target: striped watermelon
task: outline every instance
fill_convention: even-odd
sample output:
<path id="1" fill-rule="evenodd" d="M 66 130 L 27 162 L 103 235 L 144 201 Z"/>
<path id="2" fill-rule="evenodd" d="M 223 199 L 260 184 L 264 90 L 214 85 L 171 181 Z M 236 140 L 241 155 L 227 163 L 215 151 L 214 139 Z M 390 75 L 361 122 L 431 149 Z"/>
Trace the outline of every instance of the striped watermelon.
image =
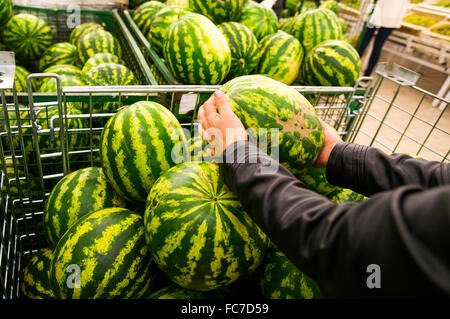
<path id="1" fill-rule="evenodd" d="M 296 11 L 297 14 L 301 14 L 303 13 L 317 8 L 315 1 L 314 0 L 312 1 L 301 1 L 297 4 Z"/>
<path id="2" fill-rule="evenodd" d="M 8 22 L 9 20 L 13 15 L 13 5 L 12 0 L 0 0 L 0 26 L 2 26 Z"/>
<path id="3" fill-rule="evenodd" d="M 261 273 L 260 284 L 263 296 L 268 299 L 316 299 L 321 298 L 321 294 L 319 288 L 315 282 L 301 271 L 277 248 L 272 244 L 267 253 L 263 264 Z"/>
<path id="4" fill-rule="evenodd" d="M 53 38 L 51 29 L 44 20 L 33 15 L 21 13 L 13 16 L 5 26 L 3 30 L 3 40 L 6 46 L 14 51 L 17 58 L 24 61 L 39 59 L 42 54 L 52 43 Z"/>
<path id="5" fill-rule="evenodd" d="M 44 211 L 44 230 L 47 240 L 51 247 L 55 247 L 59 240 L 70 227 L 75 224 L 78 219 L 88 214 L 102 209 L 114 207 L 125 207 L 125 201 L 119 197 L 108 183 L 102 169 L 97 167 L 90 167 L 73 172 L 61 179 L 53 189 L 46 203 Z"/>
<path id="6" fill-rule="evenodd" d="M 368 199 L 363 195 L 353 191 L 354 190 L 338 188 L 335 191 L 327 195 L 327 196 L 331 201 L 335 203 L 350 202 L 362 202 Z"/>
<path id="7" fill-rule="evenodd" d="M 79 77 L 68 75 L 59 75 L 60 79 L 60 83 L 61 87 L 70 86 L 84 86 L 85 84 Z M 56 78 L 44 78 L 40 86 L 39 91 L 40 92 L 46 93 L 50 93 L 57 92 L 57 82 Z"/>
<path id="8" fill-rule="evenodd" d="M 231 62 L 231 52 L 225 37 L 217 27 L 207 18 L 199 14 L 191 14 L 183 16 L 180 21 L 172 24 L 167 32 L 163 50 L 165 59 L 172 73 L 184 84 L 193 84 L 212 85 L 221 83 L 229 73 Z"/>
<path id="9" fill-rule="evenodd" d="M 299 0 L 286 0 L 285 3 L 285 7 L 288 9 L 291 16 L 295 14 L 298 6 L 303 1 Z"/>
<path id="10" fill-rule="evenodd" d="M 203 162 L 199 163 L 181 163 L 166 172 L 154 183 L 149 194 L 143 222 L 146 230 L 146 238 L 152 256 L 159 268 L 173 281 L 184 288 L 201 291 L 207 291 L 226 286 L 239 279 L 248 275 L 258 267 L 262 260 L 269 241 L 265 235 L 244 211 L 238 199 L 226 186 L 221 178 L 218 164 Z"/>
<path id="11" fill-rule="evenodd" d="M 188 8 L 189 6 L 189 0 L 167 0 L 166 3 L 167 6 L 180 6 Z"/>
<path id="12" fill-rule="evenodd" d="M 273 10 L 266 8 L 255 2 L 251 1 L 243 10 L 239 22 L 244 25 L 248 27 L 254 34 L 259 41 L 266 36 L 277 32 L 278 28 L 278 19 L 276 15 Z"/>
<path id="13" fill-rule="evenodd" d="M 309 167 L 302 170 L 292 170 L 291 172 L 300 180 L 310 189 L 322 195 L 327 196 L 339 189 L 339 187 L 333 185 L 328 182 L 326 178 L 326 168 L 321 168 Z"/>
<path id="14" fill-rule="evenodd" d="M 25 266 L 23 277 L 21 284 L 21 297 L 32 299 L 54 299 L 55 297 L 50 283 L 49 274 L 53 254 L 52 250 L 46 248 L 41 250 L 32 257 Z"/>
<path id="15" fill-rule="evenodd" d="M 82 73 L 82 78 L 84 78 L 89 70 L 93 67 L 103 63 L 109 63 L 122 64 L 124 63 L 122 59 L 110 53 L 97 53 L 87 60 L 83 67 L 81 71 Z"/>
<path id="16" fill-rule="evenodd" d="M 122 54 L 121 47 L 119 42 L 110 32 L 103 30 L 95 30 L 90 32 L 85 35 L 78 41 L 77 48 L 79 62 L 83 65 L 88 59 L 97 53 L 107 52 L 115 55 L 121 58 Z"/>
<path id="17" fill-rule="evenodd" d="M 205 292 L 186 289 L 174 284 L 165 287 L 154 292 L 148 296 L 148 299 L 208 299 L 225 299 L 226 296 L 221 292 L 217 292 L 211 291 Z"/>
<path id="18" fill-rule="evenodd" d="M 340 40 L 330 40 L 321 44 L 312 50 L 305 58 L 302 68 L 302 76 L 307 85 L 316 86 L 348 86 L 353 87 L 358 79 L 361 69 L 361 60 L 357 51 L 347 42 Z"/>
<path id="19" fill-rule="evenodd" d="M 159 11 L 154 17 L 151 23 L 150 32 L 148 38 L 153 49 L 161 56 L 163 52 L 163 46 L 167 39 L 167 34 L 170 27 L 173 23 L 179 21 L 184 15 L 189 14 L 193 12 L 192 10 L 184 7 L 178 6 L 167 6 Z"/>
<path id="20" fill-rule="evenodd" d="M 285 18 L 279 19 L 278 25 L 278 29 L 285 32 L 289 33 L 288 29 L 289 30 L 292 24 L 295 19 L 295 17 L 288 17 L 290 18 Z"/>
<path id="21" fill-rule="evenodd" d="M 328 40 L 336 40 L 341 39 L 342 33 L 340 25 L 337 16 L 331 11 L 322 7 L 321 9 L 316 9 L 305 12 L 296 18 L 288 32 L 297 38 L 303 46 L 306 54 L 310 52 L 316 46 Z"/>
<path id="22" fill-rule="evenodd" d="M 16 65 L 15 70 L 15 88 L 17 92 L 27 92 L 27 84 L 26 80 L 28 76 L 30 73 L 28 70 L 23 67 Z"/>
<path id="23" fill-rule="evenodd" d="M 259 45 L 261 53 L 261 57 L 257 68 L 256 73 L 265 75 L 271 78 L 286 84 L 289 85 L 293 83 L 299 74 L 300 68 L 304 55 L 303 47 L 297 39 L 283 31 L 279 31 L 262 39 Z"/>
<path id="24" fill-rule="evenodd" d="M 103 26 L 97 23 L 93 22 L 87 22 L 81 24 L 74 28 L 70 34 L 69 38 L 69 42 L 74 45 L 77 46 L 80 39 L 85 35 L 92 31 L 97 30 L 104 30 Z"/>
<path id="25" fill-rule="evenodd" d="M 41 57 L 39 64 L 39 70 L 42 71 L 54 65 L 75 65 L 77 62 L 77 50 L 75 46 L 68 42 L 61 42 L 53 45 L 46 50 Z"/>
<path id="26" fill-rule="evenodd" d="M 226 93 L 230 101 L 231 106 L 246 128 L 252 128 L 258 131 L 259 128 L 267 128 L 267 133 L 268 150 L 279 145 L 279 162 L 288 165 L 294 169 L 300 169 L 311 166 L 315 161 L 323 144 L 323 129 L 312 105 L 297 91 L 282 83 L 261 75 L 248 75 L 231 80 L 222 86 L 222 91 Z M 278 141 L 271 134 L 271 129 L 279 129 Z M 273 138 L 275 144 L 270 143 Z M 261 136 L 266 136 L 263 131 Z"/>
<path id="27" fill-rule="evenodd" d="M 332 11 L 333 11 L 338 17 L 340 12 L 340 8 L 339 3 L 333 0 L 325 0 L 327 1 L 323 1 L 320 5 L 319 8 L 324 8 L 328 9 Z"/>
<path id="28" fill-rule="evenodd" d="M 103 169 L 108 180 L 119 195 L 131 202 L 145 202 L 149 191 L 156 179 L 165 171 L 175 165 L 171 152 L 175 145 L 181 142 L 181 147 L 187 148 L 187 143 L 185 137 L 181 130 L 181 126 L 175 116 L 164 107 L 157 103 L 144 101 L 135 103 L 121 110 L 108 121 L 102 133 L 100 149 Z"/>
<path id="29" fill-rule="evenodd" d="M 247 4 L 248 0 L 225 0 L 221 1 L 213 0 L 189 0 L 189 7 L 193 9 L 194 11 L 203 15 L 207 17 L 211 20 L 216 24 L 232 21 L 238 21 L 242 13 L 243 9 Z"/>
<path id="30" fill-rule="evenodd" d="M 150 29 L 151 23 L 153 19 L 160 10 L 166 6 L 162 3 L 157 1 L 151 1 L 147 2 L 138 7 L 138 9 L 134 12 L 133 19 L 134 21 L 140 30 L 141 30 L 145 37 L 149 39 Z"/>
<path id="31" fill-rule="evenodd" d="M 48 68 L 43 71 L 43 73 L 55 73 L 61 76 L 65 75 L 68 76 L 72 76 L 81 78 L 82 74 L 81 69 L 73 65 L 67 65 L 63 64 L 61 65 L 55 65 Z"/>
<path id="32" fill-rule="evenodd" d="M 91 67 L 84 77 L 84 79 L 88 85 L 95 86 L 101 86 L 124 85 L 137 85 L 138 83 L 132 71 L 125 66 L 120 64 L 114 63 L 102 63 Z"/>
<path id="33" fill-rule="evenodd" d="M 348 25 L 346 21 L 347 20 L 343 20 L 345 19 L 339 17 L 338 20 L 339 24 L 340 24 L 343 36 L 345 35 L 348 30 Z"/>
<path id="34" fill-rule="evenodd" d="M 258 41 L 250 29 L 243 25 L 237 22 L 226 22 L 218 25 L 218 27 L 225 37 L 230 48 L 231 54 L 231 65 L 229 73 L 227 77 L 229 79 L 236 78 L 234 77 L 250 74 L 256 67 L 258 65 L 260 53 L 259 52 Z"/>
<path id="35" fill-rule="evenodd" d="M 50 269 L 50 280 L 56 297 L 60 299 L 88 299 L 139 298 L 145 295 L 151 287 L 154 276 L 154 267 L 145 240 L 143 218 L 134 212 L 121 208 L 108 208 L 87 215 L 78 220 L 64 235 L 58 243 L 54 251 L 54 255 Z M 80 274 L 79 287 L 67 283 L 77 284 L 73 278 L 76 270 L 73 265 L 79 266 Z"/>

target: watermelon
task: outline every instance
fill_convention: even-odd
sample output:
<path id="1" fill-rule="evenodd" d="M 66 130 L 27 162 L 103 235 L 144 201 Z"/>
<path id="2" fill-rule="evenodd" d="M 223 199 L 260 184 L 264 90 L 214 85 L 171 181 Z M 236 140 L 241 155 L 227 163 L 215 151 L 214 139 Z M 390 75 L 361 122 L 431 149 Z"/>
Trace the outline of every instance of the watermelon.
<path id="1" fill-rule="evenodd" d="M 343 36 L 345 35 L 348 30 L 348 25 L 346 21 L 342 18 L 338 18 L 338 21 L 341 27 L 342 32 Z"/>
<path id="2" fill-rule="evenodd" d="M 44 70 L 51 66 L 64 64 L 65 65 L 75 65 L 77 62 L 77 50 L 75 46 L 68 42 L 61 42 L 53 45 L 46 50 L 41 57 L 39 64 L 39 70 L 43 71 Z"/>
<path id="3" fill-rule="evenodd" d="M 61 179 L 53 189 L 46 203 L 44 211 L 44 230 L 47 240 L 51 247 L 55 247 L 59 240 L 63 235 L 79 218 L 92 212 L 111 207 L 125 207 L 125 201 L 119 197 L 108 183 L 102 169 L 97 167 L 90 167 L 73 172 Z"/>
<path id="4" fill-rule="evenodd" d="M 285 6 L 291 15 L 294 15 L 296 11 L 299 4 L 301 4 L 302 1 L 300 0 L 286 0 L 285 2 Z"/>
<path id="5" fill-rule="evenodd" d="M 197 13 L 199 13 L 207 17 L 211 20 L 216 24 L 232 21 L 238 21 L 242 13 L 243 9 L 247 4 L 248 0 L 225 0 L 221 1 L 213 0 L 189 0 L 189 7 L 193 9 Z"/>
<path id="6" fill-rule="evenodd" d="M 175 165 L 172 155 L 172 149 L 181 142 L 180 146 L 187 149 L 187 143 L 180 124 L 173 114 L 164 107 L 158 103 L 142 101 L 133 104 L 121 110 L 110 118 L 103 131 L 100 144 L 102 166 L 108 180 L 119 195 L 131 202 L 140 202 L 145 203 L 148 193 L 154 182 L 163 172 Z"/>
<path id="7" fill-rule="evenodd" d="M 190 145 L 189 150 L 190 148 L 190 155 L 191 153 L 190 161 L 195 162 L 200 162 L 204 161 L 209 162 L 218 162 L 219 158 L 219 155 L 215 156 L 212 156 L 209 150 L 213 147 L 212 146 L 202 139 L 200 135 L 198 134 L 199 135 L 195 135 L 189 140 Z"/>
<path id="8" fill-rule="evenodd" d="M 326 169 L 324 168 L 307 167 L 307 168 L 300 170 L 292 170 L 291 172 L 300 180 L 310 189 L 322 195 L 327 196 L 331 194 L 339 189 L 339 187 L 330 184 L 326 178 Z"/>
<path id="9" fill-rule="evenodd" d="M 225 295 L 221 292 L 210 291 L 206 292 L 192 290 L 186 289 L 174 284 L 172 284 L 154 292 L 148 296 L 148 299 L 224 299 Z"/>
<path id="10" fill-rule="evenodd" d="M 219 29 L 207 18 L 199 14 L 190 14 L 181 18 L 181 20 L 171 25 L 166 35 L 163 50 L 165 59 L 172 73 L 184 84 L 192 84 L 213 85 L 221 83 L 228 74 L 231 66 L 231 53 L 230 48 L 225 37 Z"/>
<path id="11" fill-rule="evenodd" d="M 303 47 L 297 39 L 283 31 L 279 31 L 266 37 L 261 40 L 259 45 L 261 53 L 261 57 L 257 68 L 256 73 L 265 75 L 271 78 L 286 84 L 289 85 L 293 83 L 299 74 L 300 68 L 304 55 Z"/>
<path id="12" fill-rule="evenodd" d="M 78 77 L 69 75 L 59 75 L 60 79 L 60 83 L 61 87 L 70 86 L 83 86 L 85 85 L 83 81 Z M 39 92 L 48 93 L 57 92 L 57 82 L 56 78 L 46 78 L 44 79 L 43 79 L 42 83 L 39 89 Z"/>
<path id="13" fill-rule="evenodd" d="M 81 78 L 82 74 L 81 69 L 73 65 L 67 65 L 63 64 L 61 65 L 55 65 L 48 68 L 43 71 L 43 73 L 55 73 L 61 76 L 65 75 L 70 76 L 78 77 Z"/>
<path id="14" fill-rule="evenodd" d="M 141 30 L 145 37 L 149 39 L 150 29 L 151 23 L 153 19 L 160 10 L 166 6 L 162 3 L 157 1 L 149 1 L 138 7 L 138 9 L 134 12 L 133 19 L 139 29 Z"/>
<path id="15" fill-rule="evenodd" d="M 77 46 L 78 58 L 79 62 L 83 65 L 88 59 L 97 53 L 107 52 L 115 55 L 121 58 L 122 54 L 122 50 L 119 42 L 110 32 L 103 30 L 95 30 L 90 32 L 85 35 L 78 41 Z"/>
<path id="16" fill-rule="evenodd" d="M 158 12 L 154 17 L 151 23 L 149 36 L 147 37 L 151 45 L 153 50 L 161 56 L 162 56 L 164 43 L 167 42 L 167 34 L 170 27 L 173 23 L 179 21 L 184 15 L 192 13 L 193 11 L 187 8 L 180 6 L 168 6 L 158 11 Z"/>
<path id="17" fill-rule="evenodd" d="M 155 262 L 168 278 L 184 288 L 201 291 L 208 291 L 220 288 L 248 275 L 258 267 L 262 260 L 268 244 L 268 238 L 244 211 L 238 199 L 226 186 L 221 178 L 218 164 L 202 162 L 200 163 L 182 163 L 168 170 L 155 182 L 148 196 L 144 219 L 146 238 L 152 256 Z"/>
<path id="18" fill-rule="evenodd" d="M 21 295 L 23 298 L 36 299 L 54 299 L 55 297 L 50 283 L 49 274 L 53 254 L 52 250 L 45 248 L 36 253 L 28 262 L 25 267 L 23 277 L 21 284 Z"/>
<path id="19" fill-rule="evenodd" d="M 288 18 L 280 19 L 278 25 L 278 29 L 285 32 L 289 33 L 288 31 L 290 28 L 292 24 L 295 19 L 295 17 L 290 17 Z"/>
<path id="20" fill-rule="evenodd" d="M 115 55 L 114 55 L 110 53 L 97 53 L 87 60 L 83 67 L 81 71 L 82 75 L 83 78 L 91 68 L 98 65 L 103 63 L 107 63 L 124 64 L 123 60 Z"/>
<path id="21" fill-rule="evenodd" d="M 189 0 L 167 0 L 166 3 L 167 6 L 180 6 L 188 8 L 189 6 Z"/>
<path id="22" fill-rule="evenodd" d="M 317 8 L 315 1 L 299 1 L 297 5 L 295 10 L 297 15 Z"/>
<path id="23" fill-rule="evenodd" d="M 15 88 L 17 92 L 27 92 L 27 83 L 26 79 L 30 73 L 28 70 L 21 66 L 16 65 L 15 70 Z"/>
<path id="24" fill-rule="evenodd" d="M 248 27 L 254 34 L 259 41 L 266 36 L 277 32 L 278 28 L 278 19 L 274 11 L 271 9 L 266 8 L 257 3 L 251 1 L 243 10 L 239 22 L 244 25 Z"/>
<path id="25" fill-rule="evenodd" d="M 132 71 L 125 66 L 120 64 L 114 63 L 102 63 L 91 67 L 84 77 L 87 84 L 93 86 L 101 86 L 124 85 L 137 85 L 138 83 Z"/>
<path id="26" fill-rule="evenodd" d="M 342 33 L 338 19 L 334 12 L 324 8 L 321 8 L 307 11 L 303 13 L 296 18 L 289 29 L 288 32 L 297 38 L 303 46 L 306 55 L 316 46 L 328 40 L 337 40 L 341 39 Z"/>
<path id="27" fill-rule="evenodd" d="M 4 175 L 9 182 L 9 195 L 12 201 L 20 199 L 34 197 L 41 197 L 42 193 L 40 187 L 35 178 L 32 174 L 28 174 L 28 179 L 23 165 L 17 158 L 16 161 L 16 166 L 12 158 L 5 158 L 5 168 Z M 5 179 L 4 181 L 1 190 L 2 195 L 6 195 L 8 188 Z M 2 164 L 0 160 L 0 173 L 2 170 Z M 19 203 L 16 205 L 20 207 Z"/>
<path id="28" fill-rule="evenodd" d="M 348 189 L 337 188 L 335 191 L 327 195 L 327 196 L 331 201 L 335 203 L 350 202 L 362 202 L 368 199 L 363 195 L 356 192 L 352 190 Z"/>
<path id="29" fill-rule="evenodd" d="M 93 22 L 87 22 L 81 24 L 74 28 L 70 34 L 69 38 L 69 42 L 74 45 L 77 46 L 80 39 L 90 32 L 96 30 L 104 30 L 103 26 L 97 23 Z"/>
<path id="30" fill-rule="evenodd" d="M 5 45 L 10 49 L 15 52 L 16 57 L 20 60 L 25 61 L 39 59 L 43 52 L 52 44 L 53 38 L 51 29 L 44 20 L 33 15 L 23 13 L 13 16 L 5 26 L 3 30 L 3 40 Z"/>
<path id="31" fill-rule="evenodd" d="M 13 15 L 13 5 L 12 0 L 0 0 L 0 26 L 2 26 L 6 24 Z"/>
<path id="32" fill-rule="evenodd" d="M 295 169 L 300 169 L 311 166 L 315 162 L 323 144 L 323 129 L 312 105 L 296 90 L 282 83 L 261 75 L 249 75 L 236 78 L 224 84 L 220 90 L 226 93 L 230 101 L 230 105 L 245 127 L 255 129 L 260 137 L 267 136 L 268 150 L 279 147 L 279 162 L 288 164 Z M 279 129 L 278 139 L 271 135 L 273 129 Z M 267 132 L 258 132 L 258 128 L 266 128 Z"/>
<path id="33" fill-rule="evenodd" d="M 219 25 L 218 27 L 225 37 L 230 48 L 231 54 L 231 65 L 229 73 L 227 77 L 229 79 L 236 78 L 234 77 L 250 74 L 256 67 L 259 61 L 260 52 L 259 52 L 258 41 L 250 29 L 243 25 L 237 22 L 226 22 Z"/>
<path id="34" fill-rule="evenodd" d="M 267 253 L 261 271 L 260 284 L 263 296 L 268 299 L 316 299 L 321 298 L 321 294 L 318 285 L 309 277 L 301 271 L 277 248 L 272 244 Z"/>
<path id="35" fill-rule="evenodd" d="M 302 68 L 302 75 L 307 85 L 316 86 L 338 86 L 353 87 L 358 79 L 361 69 L 361 60 L 357 51 L 347 42 L 340 40 L 330 40 L 319 45 L 306 55 Z"/>
<path id="36" fill-rule="evenodd" d="M 86 215 L 81 218 L 65 233 L 56 246 L 50 269 L 50 281 L 57 298 L 62 299 L 88 299 L 139 298 L 147 294 L 152 285 L 155 271 L 145 240 L 143 218 L 139 215 L 129 210 L 121 208 L 108 208 Z M 77 274 L 78 267 L 79 282 L 74 280 Z"/>
<path id="37" fill-rule="evenodd" d="M 340 9 L 339 3 L 334 0 L 325 0 L 327 1 L 323 1 L 320 5 L 319 8 L 324 8 L 328 9 L 332 11 L 339 17 Z"/>

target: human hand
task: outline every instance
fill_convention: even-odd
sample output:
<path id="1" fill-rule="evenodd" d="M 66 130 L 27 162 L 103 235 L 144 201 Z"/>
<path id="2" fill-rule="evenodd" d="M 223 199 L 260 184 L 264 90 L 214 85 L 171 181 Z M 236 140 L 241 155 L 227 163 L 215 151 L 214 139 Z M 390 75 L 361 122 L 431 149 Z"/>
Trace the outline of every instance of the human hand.
<path id="1" fill-rule="evenodd" d="M 214 150 L 212 155 L 222 153 L 228 146 L 236 141 L 243 140 L 247 140 L 247 134 L 244 126 L 240 120 L 232 110 L 227 97 L 222 91 L 216 91 L 214 95 L 209 98 L 200 108 L 198 114 L 198 119 L 201 123 L 200 128 L 200 132 L 203 139 L 214 146 Z"/>
<path id="2" fill-rule="evenodd" d="M 324 134 L 324 141 L 322 149 L 314 165 L 314 167 L 322 168 L 327 166 L 328 160 L 333 149 L 337 143 L 342 142 L 342 140 L 338 133 L 330 126 L 326 123 L 320 119 L 323 128 Z"/>
<path id="3" fill-rule="evenodd" d="M 266 8 L 271 9 L 272 9 L 274 5 L 276 2 L 276 0 L 265 0 L 261 2 L 260 5 Z"/>

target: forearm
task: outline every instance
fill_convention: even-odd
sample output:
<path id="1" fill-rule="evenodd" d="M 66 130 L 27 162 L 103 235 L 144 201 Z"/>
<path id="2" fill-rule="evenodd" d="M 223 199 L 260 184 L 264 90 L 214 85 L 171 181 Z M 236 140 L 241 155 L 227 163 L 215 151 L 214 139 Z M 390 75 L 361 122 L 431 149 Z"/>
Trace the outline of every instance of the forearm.
<path id="1" fill-rule="evenodd" d="M 299 268 L 318 282 L 325 296 L 330 297 L 347 297 L 392 296 L 396 294 L 409 295 L 406 287 L 431 285 L 420 267 L 416 265 L 410 251 L 415 249 L 416 241 L 408 232 L 411 225 L 406 226 L 402 210 L 392 211 L 396 207 L 403 207 L 403 200 L 406 195 L 422 191 L 417 187 L 407 188 L 398 192 L 380 194 L 362 204 L 353 203 L 333 204 L 326 198 L 304 188 L 304 185 L 281 166 L 276 173 L 265 173 L 269 165 L 263 162 L 274 163 L 267 155 L 258 152 L 253 145 L 246 151 L 242 151 L 242 144 L 235 161 L 221 164 L 222 175 L 230 189 L 237 194 L 245 210 L 269 237 Z M 366 286 L 367 268 L 371 264 L 376 264 L 383 268 L 383 290 L 371 290 Z M 443 214 L 435 207 L 427 207 Z M 440 232 L 435 226 L 433 231 Z M 259 155 L 259 163 L 255 163 Z M 435 199 L 433 205 L 438 205 Z M 413 273 L 413 278 L 408 277 Z"/>
<path id="2" fill-rule="evenodd" d="M 344 188 L 348 188 L 367 196 L 387 190 L 391 190 L 404 185 L 416 184 L 426 188 L 429 188 L 441 185 L 450 184 L 450 164 L 442 164 L 438 162 L 432 162 L 419 159 L 415 159 L 405 155 L 398 154 L 389 156 L 376 148 L 347 143 L 338 143 L 331 153 L 326 170 L 327 179 L 330 183 Z"/>

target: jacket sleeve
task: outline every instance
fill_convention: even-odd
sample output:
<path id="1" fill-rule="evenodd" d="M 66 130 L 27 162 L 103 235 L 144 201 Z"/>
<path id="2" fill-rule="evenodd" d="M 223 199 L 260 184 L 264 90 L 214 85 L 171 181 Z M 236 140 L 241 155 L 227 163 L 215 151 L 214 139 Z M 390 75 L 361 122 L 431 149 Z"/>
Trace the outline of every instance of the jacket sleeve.
<path id="1" fill-rule="evenodd" d="M 269 169 L 277 163 L 250 143 L 237 142 L 225 150 L 221 171 L 226 183 L 239 198 L 245 210 L 281 251 L 298 267 L 318 283 L 324 297 L 338 298 L 395 297 L 426 297 L 450 295 L 450 260 L 448 252 L 450 248 L 450 186 L 438 187 L 429 191 L 418 185 L 402 187 L 393 191 L 377 194 L 365 202 L 334 204 L 326 198 L 305 188 L 304 184 L 279 164 L 276 171 Z M 367 283 L 370 279 L 369 266 L 374 264 L 380 266 L 381 278 L 381 287 L 371 289 Z"/>
<path id="2" fill-rule="evenodd" d="M 444 164 L 437 162 L 413 158 L 409 156 L 401 154 L 388 155 L 376 148 L 342 142 L 336 145 L 331 154 L 327 165 L 326 174 L 327 179 L 331 184 L 345 188 L 351 189 L 357 192 L 368 196 L 388 190 L 392 190 L 404 185 L 410 185 L 415 184 L 427 189 L 441 185 L 450 184 L 450 164 Z"/>

